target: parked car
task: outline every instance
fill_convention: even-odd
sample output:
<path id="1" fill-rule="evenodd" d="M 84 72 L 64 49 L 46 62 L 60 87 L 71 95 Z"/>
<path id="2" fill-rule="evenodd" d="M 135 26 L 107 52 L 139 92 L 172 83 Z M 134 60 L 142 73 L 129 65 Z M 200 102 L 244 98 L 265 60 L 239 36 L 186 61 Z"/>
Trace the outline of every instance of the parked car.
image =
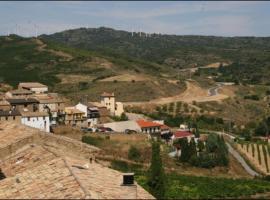
<path id="1" fill-rule="evenodd" d="M 110 127 L 105 127 L 107 133 L 108 132 L 113 132 L 113 129 L 109 128 Z"/>
<path id="2" fill-rule="evenodd" d="M 93 129 L 88 127 L 81 127 L 81 130 L 84 132 L 93 132 Z"/>
<path id="3" fill-rule="evenodd" d="M 98 130 L 98 132 L 113 132 L 113 130 L 111 128 L 107 127 L 99 127 Z"/>

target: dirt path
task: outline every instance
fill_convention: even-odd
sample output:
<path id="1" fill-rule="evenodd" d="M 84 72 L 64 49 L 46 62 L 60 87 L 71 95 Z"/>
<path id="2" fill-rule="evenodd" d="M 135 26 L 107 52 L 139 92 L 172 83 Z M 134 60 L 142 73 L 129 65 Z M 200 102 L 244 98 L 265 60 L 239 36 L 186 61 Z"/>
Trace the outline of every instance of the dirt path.
<path id="1" fill-rule="evenodd" d="M 200 102 L 215 101 L 219 101 L 228 98 L 228 96 L 223 94 L 218 93 L 216 90 L 214 94 L 211 93 L 210 95 L 209 90 L 201 88 L 196 82 L 192 81 L 186 81 L 187 89 L 182 93 L 178 95 L 170 97 L 159 98 L 157 99 L 151 100 L 147 102 L 125 102 L 124 105 L 136 105 L 155 104 L 167 104 L 173 102 L 182 101 L 188 103 L 192 103 L 193 101 Z"/>
<path id="2" fill-rule="evenodd" d="M 63 58 L 65 61 L 69 61 L 73 59 L 73 56 L 69 54 L 62 51 L 58 51 L 51 49 L 46 49 L 47 45 L 48 44 L 43 43 L 40 39 L 35 39 L 33 40 L 37 43 L 35 44 L 38 44 L 38 48 L 37 46 L 38 51 L 46 51 L 58 56 L 63 57 Z"/>

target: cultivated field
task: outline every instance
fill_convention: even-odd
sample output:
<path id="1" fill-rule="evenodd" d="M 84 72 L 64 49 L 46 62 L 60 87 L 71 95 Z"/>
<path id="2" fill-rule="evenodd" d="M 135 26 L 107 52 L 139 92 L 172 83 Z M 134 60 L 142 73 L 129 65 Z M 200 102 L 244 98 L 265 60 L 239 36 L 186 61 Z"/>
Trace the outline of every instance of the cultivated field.
<path id="1" fill-rule="evenodd" d="M 245 142 L 247 143 L 237 144 L 237 148 L 249 161 L 257 170 L 264 174 L 265 174 L 269 175 L 270 159 L 270 147 L 266 144 L 253 143 Z"/>

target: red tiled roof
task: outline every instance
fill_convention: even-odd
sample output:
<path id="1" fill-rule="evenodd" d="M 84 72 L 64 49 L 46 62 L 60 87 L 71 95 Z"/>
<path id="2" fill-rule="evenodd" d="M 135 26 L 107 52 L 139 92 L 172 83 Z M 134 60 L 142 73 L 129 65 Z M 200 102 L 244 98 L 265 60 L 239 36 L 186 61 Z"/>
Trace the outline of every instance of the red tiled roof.
<path id="1" fill-rule="evenodd" d="M 186 131 L 177 131 L 174 133 L 174 137 L 177 138 L 181 138 L 190 136 L 194 135 L 190 132 Z"/>
<path id="2" fill-rule="evenodd" d="M 168 125 L 162 124 L 160 128 L 162 129 L 160 130 L 166 130 L 171 128 L 167 126 Z"/>
<path id="3" fill-rule="evenodd" d="M 161 124 L 149 121 L 142 120 L 138 120 L 136 121 L 138 125 L 142 128 L 153 127 L 161 127 L 162 125 Z"/>
<path id="4" fill-rule="evenodd" d="M 101 97 L 114 97 L 114 93 L 110 93 L 104 92 L 101 94 Z"/>

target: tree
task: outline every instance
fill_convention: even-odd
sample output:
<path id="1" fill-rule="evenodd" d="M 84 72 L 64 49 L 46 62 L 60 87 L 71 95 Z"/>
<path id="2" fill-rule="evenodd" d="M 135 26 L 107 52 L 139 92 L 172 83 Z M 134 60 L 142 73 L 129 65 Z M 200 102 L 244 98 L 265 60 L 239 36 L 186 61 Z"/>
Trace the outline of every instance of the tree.
<path id="1" fill-rule="evenodd" d="M 218 141 L 217 139 L 218 144 L 217 153 L 216 151 L 217 155 L 217 162 L 218 164 L 223 166 L 227 166 L 229 162 L 228 154 L 228 150 L 225 142 L 223 136 L 218 136 Z"/>
<path id="2" fill-rule="evenodd" d="M 201 152 L 205 149 L 205 146 L 203 141 L 199 140 L 198 141 L 198 146 L 197 144 L 198 148 L 198 151 Z"/>
<path id="3" fill-rule="evenodd" d="M 128 152 L 128 158 L 132 160 L 138 161 L 140 159 L 141 155 L 140 151 L 135 147 L 133 146 L 131 146 Z"/>
<path id="4" fill-rule="evenodd" d="M 192 131 L 196 138 L 200 138 L 200 133 L 196 123 L 194 123 L 193 128 L 194 126 L 193 130 L 194 131 Z"/>
<path id="5" fill-rule="evenodd" d="M 181 138 L 179 142 L 180 142 L 181 153 L 180 157 L 180 161 L 185 162 L 187 162 L 189 160 L 190 156 L 189 150 L 189 146 L 187 138 Z"/>
<path id="6" fill-rule="evenodd" d="M 160 153 L 160 146 L 159 142 L 155 142 L 155 140 L 152 144 L 152 156 L 150 168 L 149 167 L 148 179 L 147 183 L 150 188 L 150 192 L 158 199 L 164 198 L 165 190 L 165 176 L 161 158 Z"/>
<path id="7" fill-rule="evenodd" d="M 120 121 L 127 121 L 128 119 L 128 118 L 125 113 L 122 113 L 120 119 Z"/>
<path id="8" fill-rule="evenodd" d="M 197 155 L 197 153 L 196 144 L 194 138 L 192 138 L 189 144 L 189 158 L 194 157 L 198 156 Z"/>
<path id="9" fill-rule="evenodd" d="M 262 136 L 266 136 L 267 132 L 268 131 L 266 126 L 265 123 L 262 122 L 260 123 L 259 124 L 255 130 L 255 135 Z"/>

